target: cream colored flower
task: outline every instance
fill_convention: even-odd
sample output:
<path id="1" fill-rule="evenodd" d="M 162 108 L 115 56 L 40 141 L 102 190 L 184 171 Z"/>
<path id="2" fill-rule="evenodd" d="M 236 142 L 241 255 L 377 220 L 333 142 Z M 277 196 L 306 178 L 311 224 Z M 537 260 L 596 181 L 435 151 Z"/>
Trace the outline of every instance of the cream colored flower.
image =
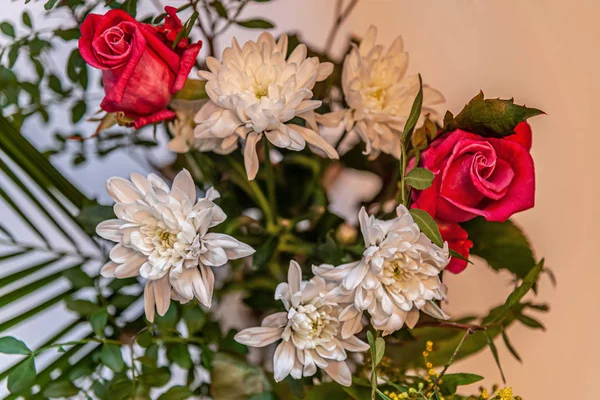
<path id="1" fill-rule="evenodd" d="M 276 290 L 275 299 L 281 299 L 287 311 L 273 314 L 263 319 L 262 326 L 243 330 L 235 336 L 235 341 L 253 347 L 263 347 L 282 339 L 275 352 L 273 363 L 275 380 L 279 382 L 289 375 L 296 379 L 314 375 L 318 367 L 323 369 L 332 379 L 344 386 L 350 386 L 352 382 L 351 372 L 345 361 L 348 356 L 347 352 L 362 352 L 369 349 L 368 345 L 352 335 L 343 338 L 340 334 L 340 322 L 338 318 L 342 308 L 329 297 L 325 281 L 319 277 L 315 277 L 308 281 L 302 281 L 301 268 L 295 261 L 291 261 L 288 273 L 288 282 L 279 284 Z"/>
<path id="2" fill-rule="evenodd" d="M 363 311 L 369 311 L 372 325 L 386 335 L 400 329 L 405 323 L 412 329 L 418 320 L 420 310 L 436 318 L 447 319 L 447 315 L 435 304 L 434 300 L 443 300 L 446 296 L 446 288 L 439 279 L 439 274 L 449 262 L 449 252 L 447 242 L 442 249 L 430 241 L 419 229 L 406 207 L 401 205 L 396 208 L 397 218 L 385 221 L 367 215 L 363 206 L 359 214 L 360 225 L 366 248 L 362 260 L 336 267 L 329 265 L 313 266 L 313 273 L 338 286 L 336 302 L 348 304 L 339 316 L 340 321 L 344 321 L 341 337 L 350 337 L 362 329 L 361 319 Z"/>
<path id="3" fill-rule="evenodd" d="M 288 41 L 287 35 L 282 35 L 278 42 L 268 33 L 262 33 L 257 42 L 249 41 L 241 48 L 234 37 L 231 47 L 224 50 L 221 62 L 212 57 L 207 57 L 206 61 L 209 71 L 199 71 L 200 77 L 207 80 L 206 90 L 210 100 L 198 114 L 195 120 L 197 124 L 194 135 L 197 139 L 210 140 L 222 140 L 221 149 L 229 149 L 240 137 L 244 142 L 244 152 L 245 166 L 249 179 L 254 179 L 257 173 L 259 163 L 256 148 L 259 141 L 264 137 L 277 147 L 298 151 L 304 149 L 306 144 L 331 158 L 338 158 L 337 152 L 315 130 L 316 126 L 311 119 L 313 111 L 321 105 L 321 101 L 312 100 L 312 90 L 316 82 L 324 80 L 333 70 L 332 63 L 320 63 L 317 57 L 307 58 L 307 47 L 302 44 L 298 45 L 286 60 Z M 308 118 L 307 128 L 296 124 L 288 124 L 294 117 Z"/>
<path id="4" fill-rule="evenodd" d="M 178 153 L 185 153 L 192 149 L 200 151 L 212 151 L 221 154 L 228 154 L 237 149 L 238 145 L 237 140 L 233 140 L 225 141 L 219 138 L 209 138 L 197 137 L 195 133 L 195 125 L 194 118 L 199 115 L 208 119 L 216 107 L 209 107 L 201 108 L 206 104 L 207 100 L 196 100 L 192 101 L 182 100 L 172 100 L 170 104 L 175 110 L 176 117 L 173 121 L 169 123 L 169 129 L 174 136 L 168 144 L 168 148 L 172 151 Z M 202 113 L 198 113 L 202 108 Z"/>
<path id="5" fill-rule="evenodd" d="M 255 252 L 251 247 L 227 235 L 207 231 L 227 219 L 222 209 L 213 202 L 220 194 L 212 188 L 206 192 L 206 197 L 196 200 L 196 188 L 188 170 L 183 170 L 175 178 L 172 189 L 154 173 L 146 178 L 139 174 L 131 174 L 131 181 L 118 177 L 110 178 L 107 183 L 107 191 L 116 202 L 114 211 L 117 218 L 100 223 L 96 229 L 98 236 L 117 243 L 110 252 L 110 261 L 103 266 L 101 274 L 106 277 L 126 278 L 139 275 L 148 279 L 144 293 L 144 303 L 147 320 L 154 321 L 155 307 L 160 315 L 164 315 L 169 307 L 171 298 L 184 303 L 196 298 L 207 307 L 211 306 L 214 280 L 214 274 L 210 267 L 221 267 L 230 260 L 245 257 Z"/>
<path id="6" fill-rule="evenodd" d="M 414 101 L 419 89 L 418 75 L 405 76 L 409 58 L 404 49 L 402 38 L 398 37 L 386 52 L 382 45 L 376 45 L 377 28 L 371 26 L 359 46 L 353 48 L 344 61 L 342 77 L 342 89 L 349 108 L 322 115 L 317 115 L 317 121 L 325 126 L 336 127 L 343 121 L 348 132 L 354 131 L 366 144 L 366 153 L 375 159 L 381 151 L 400 159 L 400 137 Z M 431 106 L 445 102 L 442 93 L 425 85 L 423 85 L 423 104 L 422 115 L 435 112 Z"/>

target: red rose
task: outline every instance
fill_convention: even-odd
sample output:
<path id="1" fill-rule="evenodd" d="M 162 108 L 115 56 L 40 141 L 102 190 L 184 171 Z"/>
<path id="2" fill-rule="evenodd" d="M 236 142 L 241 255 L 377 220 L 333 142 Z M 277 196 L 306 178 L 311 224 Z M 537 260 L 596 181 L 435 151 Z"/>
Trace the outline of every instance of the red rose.
<path id="1" fill-rule="evenodd" d="M 432 186 L 422 191 L 415 191 L 413 207 L 422 209 L 438 219 L 451 222 L 463 222 L 481 215 L 489 221 L 504 221 L 517 212 L 531 208 L 534 204 L 535 180 L 533 160 L 527 148 L 515 141 L 505 138 L 488 138 L 460 130 L 455 130 L 434 141 L 421 157 L 421 165 L 436 174 Z"/>
<path id="2" fill-rule="evenodd" d="M 530 150 L 532 145 L 532 130 L 529 124 L 525 121 L 518 124 L 515 128 L 515 134 L 507 136 L 506 139 L 516 142 L 520 144 L 528 150 Z"/>
<path id="3" fill-rule="evenodd" d="M 473 243 L 468 238 L 468 234 L 461 226 L 456 223 L 445 222 L 440 220 L 436 221 L 443 239 L 443 240 L 448 242 L 449 248 L 457 252 L 467 259 L 469 255 L 469 250 L 473 247 Z M 467 267 L 468 263 L 467 261 L 454 257 L 452 257 L 449 264 L 447 265 L 445 269 L 455 274 L 462 272 Z"/>
<path id="4" fill-rule="evenodd" d="M 191 45 L 186 41 L 174 51 L 171 44 L 181 27 L 181 22 L 175 13 L 177 9 L 166 6 L 167 16 L 163 27 L 155 27 L 138 22 L 122 10 L 112 10 L 104 15 L 90 14 L 81 25 L 81 37 L 79 41 L 79 50 L 84 60 L 90 65 L 103 71 L 103 82 L 106 95 L 101 104 L 101 108 L 108 112 L 122 112 L 128 117 L 133 119 L 135 128 L 174 117 L 174 112 L 166 108 L 174 94 L 182 88 L 201 48 L 201 42 Z"/>

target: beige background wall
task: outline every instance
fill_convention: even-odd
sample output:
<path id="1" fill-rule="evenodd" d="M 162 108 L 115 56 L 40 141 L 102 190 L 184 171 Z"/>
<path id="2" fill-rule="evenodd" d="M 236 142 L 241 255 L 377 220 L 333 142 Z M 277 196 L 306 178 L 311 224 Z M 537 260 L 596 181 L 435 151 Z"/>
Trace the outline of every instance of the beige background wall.
<path id="1" fill-rule="evenodd" d="M 600 397 L 597 386 L 600 352 L 597 335 L 599 313 L 596 307 L 600 294 L 596 283 L 600 276 L 600 267 L 591 252 L 600 247 L 600 235 L 596 228 L 600 220 L 597 204 L 600 137 L 594 125 L 598 116 L 599 70 L 600 2 L 593 0 L 361 0 L 351 18 L 342 28 L 337 43 L 350 31 L 362 36 L 369 24 L 378 25 L 382 41 L 389 44 L 395 36 L 402 35 L 411 57 L 411 72 L 421 72 L 426 81 L 443 92 L 447 100 L 446 108 L 456 111 L 481 89 L 490 97 L 515 97 L 516 101 L 545 110 L 549 115 L 532 120 L 534 131 L 533 154 L 536 162 L 538 185 L 536 208 L 519 215 L 516 219 L 528 233 L 539 256 L 543 255 L 558 277 L 559 285 L 554 290 L 546 279 L 540 286 L 540 299 L 551 303 L 552 313 L 543 317 L 548 333 L 516 328 L 510 334 L 524 361 L 523 366 L 513 360 L 500 342 L 500 354 L 510 385 L 527 400 L 568 399 L 596 400 Z M 299 29 L 310 43 L 322 46 L 333 16 L 335 0 L 276 0 L 272 4 L 248 7 L 245 16 L 263 15 L 278 22 L 278 31 Z M 509 276 L 493 274 L 485 265 L 476 264 L 462 274 L 449 279 L 451 310 L 455 315 L 482 311 L 502 301 L 510 290 Z M 105 196 L 103 182 L 110 175 L 124 175 L 133 170 L 144 171 L 123 158 L 114 158 L 100 168 L 94 162 L 84 169 L 70 170 L 66 159 L 62 169 L 94 195 Z M 453 366 L 453 371 L 476 372 L 486 376 L 490 384 L 501 380 L 491 355 L 487 352 Z M 18 20 L 24 1 L 0 0 L 4 8 L 0 19 Z M 48 130 L 32 122 L 25 133 L 43 143 L 45 136 L 38 133 Z M 43 16 L 42 1 L 29 6 L 36 18 Z M 255 31 L 232 31 L 243 40 L 256 37 Z M 33 329 L 23 333 L 33 341 L 37 335 Z M 55 25 L 61 21 L 57 18 L 42 22 Z M 221 50 L 229 37 L 219 42 Z M 139 2 L 149 9 L 148 0 Z"/>

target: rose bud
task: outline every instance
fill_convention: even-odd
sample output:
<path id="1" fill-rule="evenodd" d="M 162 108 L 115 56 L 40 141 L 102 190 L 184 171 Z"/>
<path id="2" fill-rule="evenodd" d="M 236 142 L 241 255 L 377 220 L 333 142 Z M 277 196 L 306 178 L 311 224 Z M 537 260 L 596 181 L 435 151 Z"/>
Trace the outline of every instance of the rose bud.
<path id="1" fill-rule="evenodd" d="M 463 257 L 468 258 L 469 254 L 469 250 L 473 247 L 473 243 L 468 238 L 468 234 L 461 226 L 456 223 L 452 223 L 438 220 L 436 222 L 440 231 L 443 240 L 448 242 L 448 245 L 450 249 L 455 251 L 463 256 Z M 449 264 L 447 265 L 445 269 L 455 274 L 462 272 L 468 265 L 468 261 L 456 257 L 452 257 Z"/>
<path id="2" fill-rule="evenodd" d="M 136 129 L 146 125 L 173 118 L 174 112 L 166 108 L 175 93 L 182 89 L 192 68 L 201 47 L 201 42 L 190 44 L 187 40 L 182 40 L 176 49 L 172 49 L 173 41 L 182 26 L 174 7 L 166 7 L 167 15 L 163 27 L 156 27 L 138 22 L 125 12 L 117 9 L 109 11 L 105 15 L 89 14 L 81 25 L 81 37 L 79 41 L 79 50 L 84 60 L 91 66 L 102 70 L 102 78 L 105 92 L 105 96 L 100 105 L 102 109 L 108 112 L 122 112 L 128 118 L 133 120 L 132 124 Z"/>

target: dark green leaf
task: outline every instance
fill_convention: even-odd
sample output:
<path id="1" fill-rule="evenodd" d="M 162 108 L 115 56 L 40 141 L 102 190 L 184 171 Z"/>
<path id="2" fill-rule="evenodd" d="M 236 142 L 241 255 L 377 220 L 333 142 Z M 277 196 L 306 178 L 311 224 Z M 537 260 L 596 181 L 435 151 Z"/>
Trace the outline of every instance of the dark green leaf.
<path id="1" fill-rule="evenodd" d="M 31 353 L 31 351 L 25 344 L 25 343 L 15 338 L 10 336 L 0 337 L 0 353 L 9 354 L 19 354 L 26 355 Z"/>
<path id="2" fill-rule="evenodd" d="M 237 24 L 243 27 L 253 29 L 267 29 L 274 28 L 275 26 L 272 22 L 262 19 L 248 19 L 250 20 L 246 20 L 236 21 Z"/>
<path id="3" fill-rule="evenodd" d="M 505 375 L 504 374 L 499 358 L 498 352 L 493 340 L 490 336 L 488 332 L 487 331 L 485 332 L 488 342 L 488 346 L 489 346 L 495 361 L 497 365 L 500 372 L 503 383 L 506 383 Z"/>
<path id="4" fill-rule="evenodd" d="M 248 349 L 245 345 L 241 344 L 234 340 L 234 337 L 237 332 L 236 330 L 231 329 L 223 339 L 220 345 L 220 351 L 222 351 L 241 354 L 244 355 L 248 353 Z"/>
<path id="5" fill-rule="evenodd" d="M 182 343 L 176 343 L 167 347 L 167 358 L 172 362 L 178 365 L 184 369 L 189 369 L 192 365 L 192 360 L 189 353 L 188 346 Z"/>
<path id="6" fill-rule="evenodd" d="M 370 350 L 373 364 L 376 366 L 379 364 L 385 353 L 385 342 L 383 338 L 379 337 L 375 338 L 372 333 L 368 330 L 367 335 L 368 342 L 370 346 Z"/>
<path id="7" fill-rule="evenodd" d="M 82 269 L 78 268 L 74 268 L 65 272 L 65 277 L 72 283 L 73 287 L 79 289 L 79 288 L 88 287 L 94 286 L 94 280 L 85 273 Z"/>
<path id="8" fill-rule="evenodd" d="M 72 382 L 64 380 L 59 381 L 54 381 L 49 383 L 43 391 L 44 396 L 51 398 L 69 397 L 76 396 L 79 392 L 79 390 Z"/>
<path id="9" fill-rule="evenodd" d="M 421 231 L 435 244 L 440 247 L 443 247 L 443 241 L 438 227 L 435 221 L 426 211 L 419 209 L 414 208 L 409 211 Z"/>
<path id="10" fill-rule="evenodd" d="M 139 376 L 139 380 L 149 386 L 154 387 L 161 387 L 165 385 L 170 381 L 171 375 L 170 371 L 168 367 L 161 367 L 150 372 L 146 373 Z"/>
<path id="11" fill-rule="evenodd" d="M 32 23 L 31 18 L 28 11 L 24 11 L 22 14 L 22 20 L 23 24 L 30 28 L 32 28 Z"/>
<path id="12" fill-rule="evenodd" d="M 46 10 L 50 10 L 51 9 L 55 6 L 58 1 L 59 0 L 49 0 L 45 3 L 44 7 Z"/>
<path id="13" fill-rule="evenodd" d="M 502 321 L 510 311 L 513 306 L 517 305 L 520 301 L 529 291 L 538 280 L 540 273 L 543 268 L 544 260 L 542 259 L 526 276 L 520 286 L 517 287 L 508 297 L 505 303 L 497 314 L 490 318 L 486 318 L 483 322 L 484 324 L 489 325 Z"/>
<path id="14" fill-rule="evenodd" d="M 465 257 L 461 254 L 454 250 L 450 249 L 449 250 L 449 254 L 453 257 L 455 257 L 462 260 L 466 261 L 471 264 L 474 264 L 466 257 Z"/>
<path id="15" fill-rule="evenodd" d="M 17 366 L 8 376 L 7 387 L 10 393 L 16 394 L 24 392 L 31 389 L 35 382 L 36 374 L 35 362 L 33 356 L 30 356 Z"/>
<path id="16" fill-rule="evenodd" d="M 15 38 L 15 31 L 13 26 L 9 22 L 5 22 L 5 21 L 0 23 L 0 31 L 6 35 L 7 36 L 13 38 Z"/>
<path id="17" fill-rule="evenodd" d="M 260 269 L 266 266 L 271 259 L 273 255 L 279 244 L 279 236 L 269 236 L 258 248 L 255 253 L 253 259 L 253 264 L 256 268 Z"/>
<path id="18" fill-rule="evenodd" d="M 87 105 L 85 101 L 80 100 L 73 106 L 71 110 L 72 116 L 72 122 L 75 123 L 79 122 L 83 117 L 85 114 L 87 109 Z"/>
<path id="19" fill-rule="evenodd" d="M 386 395 L 378 389 L 376 391 L 377 395 L 378 394 L 381 399 L 386 400 L 392 400 L 391 398 Z"/>
<path id="20" fill-rule="evenodd" d="M 99 337 L 103 337 L 103 331 L 108 321 L 109 316 L 107 310 L 102 309 L 94 312 L 89 316 L 89 321 L 95 334 Z"/>
<path id="21" fill-rule="evenodd" d="M 275 393 L 268 391 L 270 392 L 264 392 L 256 394 L 253 395 L 248 398 L 248 400 L 277 400 L 277 395 L 276 397 Z"/>
<path id="22" fill-rule="evenodd" d="M 62 39 L 66 41 L 77 39 L 81 36 L 80 29 L 76 28 L 72 28 L 68 29 L 58 29 L 54 31 L 54 34 Z"/>
<path id="23" fill-rule="evenodd" d="M 100 358 L 103 364 L 112 370 L 116 372 L 120 372 L 124 369 L 125 365 L 122 356 L 121 350 L 119 346 L 113 344 L 109 344 L 105 343 L 102 347 L 100 354 Z"/>
<path id="24" fill-rule="evenodd" d="M 190 335 L 193 335 L 202 330 L 207 320 L 206 314 L 200 307 L 195 306 L 193 307 L 184 307 L 182 313 L 184 319 L 187 325 Z"/>
<path id="25" fill-rule="evenodd" d="M 509 351 L 518 361 L 522 363 L 522 359 L 521 358 L 512 344 L 509 339 L 505 331 L 503 329 L 502 333 L 502 337 L 505 344 L 505 345 Z"/>
<path id="26" fill-rule="evenodd" d="M 18 58 L 19 54 L 20 46 L 13 44 L 10 48 L 8 54 L 9 68 L 12 68 L 15 64 Z M 39 97 L 39 96 L 40 95 L 36 96 Z"/>
<path id="27" fill-rule="evenodd" d="M 123 4 L 121 8 L 123 10 L 135 18 L 137 14 L 137 6 L 138 0 L 126 0 Z"/>
<path id="28" fill-rule="evenodd" d="M 184 386 L 173 386 L 166 392 L 161 395 L 157 400 L 183 400 L 188 398 L 194 395 L 192 391 L 188 387 Z"/>
<path id="29" fill-rule="evenodd" d="M 535 329 L 540 329 L 544 331 L 546 330 L 545 326 L 540 322 L 528 316 L 521 314 L 517 316 L 517 318 L 520 322 L 529 327 Z"/>
<path id="30" fill-rule="evenodd" d="M 199 16 L 199 13 L 195 10 L 192 15 L 190 17 L 185 23 L 182 29 L 177 34 L 172 46 L 172 49 L 175 49 L 181 40 L 187 38 L 191 32 L 192 29 L 195 23 Z"/>
<path id="31" fill-rule="evenodd" d="M 346 400 L 347 396 L 344 391 L 340 385 L 334 382 L 330 382 L 314 386 L 308 390 L 303 398 L 305 400 Z"/>
<path id="32" fill-rule="evenodd" d="M 211 4 L 221 18 L 227 19 L 228 18 L 228 14 L 227 10 L 219 0 L 214 0 Z"/>
<path id="33" fill-rule="evenodd" d="M 80 314 L 85 315 L 90 314 L 100 309 L 98 305 L 87 300 L 67 300 L 66 303 L 67 308 Z"/>
<path id="34" fill-rule="evenodd" d="M 480 381 L 484 379 L 484 377 L 478 375 L 466 373 L 458 373 L 454 374 L 445 374 L 443 377 L 442 392 L 446 395 L 451 395 L 456 393 L 458 385 L 459 386 L 469 385 Z"/>
<path id="35" fill-rule="evenodd" d="M 514 130 L 517 125 L 531 117 L 543 114 L 543 111 L 514 104 L 513 99 L 506 100 L 498 99 L 484 99 L 484 94 L 481 92 L 471 100 L 455 118 L 449 111 L 445 114 L 443 132 L 447 132 L 459 129 L 478 134 L 482 136 L 499 138 L 514 134 Z"/>
<path id="36" fill-rule="evenodd" d="M 491 267 L 496 270 L 506 269 L 513 273 L 519 278 L 524 278 L 527 274 L 536 264 L 533 253 L 528 240 L 520 229 L 514 223 L 509 220 L 505 222 L 490 222 L 481 217 L 479 217 L 460 225 L 468 232 L 469 238 L 473 243 L 473 247 L 470 251 L 471 254 L 484 258 Z"/>
<path id="37" fill-rule="evenodd" d="M 413 131 L 417 123 L 421 113 L 423 100 L 423 94 L 422 79 L 420 74 L 418 75 L 419 81 L 419 90 L 416 97 L 412 104 L 411 111 L 408 117 L 402 134 L 402 139 L 409 138 Z"/>
<path id="38" fill-rule="evenodd" d="M 405 181 L 408 185 L 418 190 L 423 190 L 429 188 L 432 184 L 433 180 L 435 176 L 432 172 L 424 168 L 417 167 L 413 169 L 406 174 Z"/>
<path id="39" fill-rule="evenodd" d="M 83 207 L 77 218 L 77 219 L 87 234 L 95 235 L 96 231 L 96 226 L 101 222 L 106 220 L 115 218 L 113 207 L 109 206 L 100 205 L 96 203 L 92 203 Z"/>

